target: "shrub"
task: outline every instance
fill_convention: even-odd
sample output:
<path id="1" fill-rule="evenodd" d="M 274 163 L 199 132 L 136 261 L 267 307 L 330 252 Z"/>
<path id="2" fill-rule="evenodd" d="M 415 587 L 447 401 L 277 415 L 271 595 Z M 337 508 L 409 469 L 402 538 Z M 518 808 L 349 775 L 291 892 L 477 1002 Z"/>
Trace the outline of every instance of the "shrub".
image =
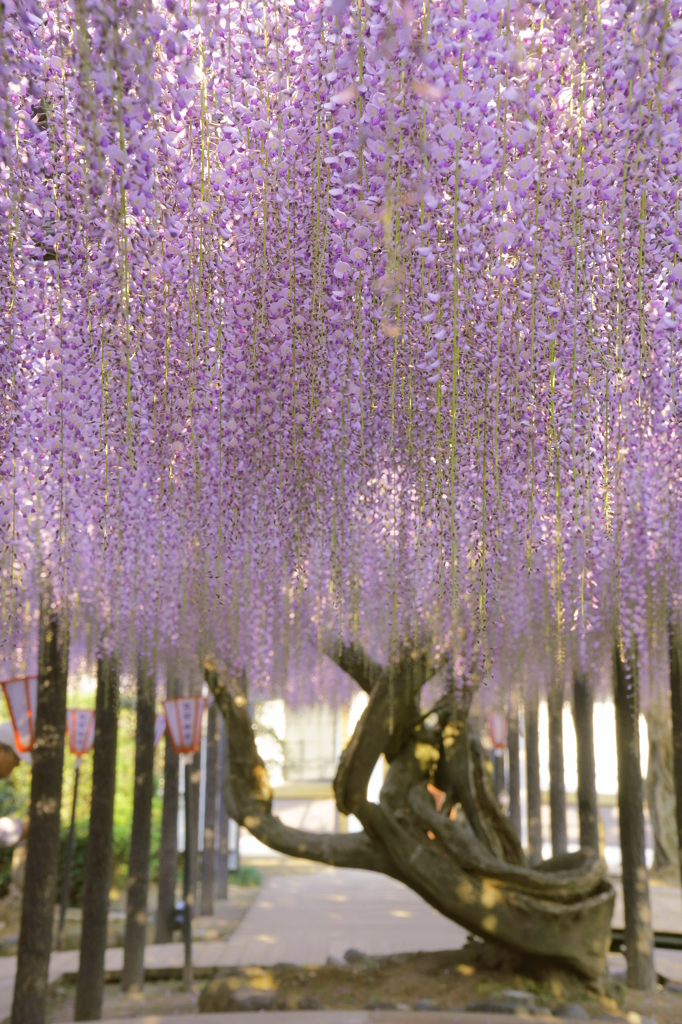
<path id="1" fill-rule="evenodd" d="M 261 886 L 263 879 L 262 874 L 256 867 L 250 866 L 240 866 L 238 870 L 229 872 L 229 883 L 240 886 Z"/>

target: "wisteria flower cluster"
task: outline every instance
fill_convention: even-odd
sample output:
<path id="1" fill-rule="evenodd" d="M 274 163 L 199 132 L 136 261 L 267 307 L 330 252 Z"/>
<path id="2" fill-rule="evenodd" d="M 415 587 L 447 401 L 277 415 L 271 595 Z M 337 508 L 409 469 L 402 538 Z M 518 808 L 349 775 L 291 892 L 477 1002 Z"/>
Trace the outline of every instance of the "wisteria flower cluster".
<path id="1" fill-rule="evenodd" d="M 333 629 L 385 652 L 425 631 L 441 649 L 467 650 L 473 634 L 485 667 L 532 656 L 539 636 L 559 655 L 585 656 L 593 637 L 621 636 L 646 661 L 651 632 L 679 609 L 682 554 L 680 507 L 680 221 L 682 4 L 500 0 L 371 0 L 167 1 L 3 0 L 0 39 L 0 248 L 3 321 L 0 498 L 3 627 L 8 661 L 27 657 L 39 586 L 46 577 L 69 617 L 73 640 L 130 654 L 141 646 L 194 663 L 209 652 L 267 689 L 295 650 Z"/>

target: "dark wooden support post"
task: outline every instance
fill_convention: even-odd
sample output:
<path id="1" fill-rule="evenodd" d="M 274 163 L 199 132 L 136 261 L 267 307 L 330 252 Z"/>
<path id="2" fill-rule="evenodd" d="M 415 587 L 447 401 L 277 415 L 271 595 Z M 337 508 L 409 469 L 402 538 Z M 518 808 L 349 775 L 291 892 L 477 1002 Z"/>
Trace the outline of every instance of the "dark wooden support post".
<path id="1" fill-rule="evenodd" d="M 493 750 L 493 761 L 494 783 L 496 795 L 499 799 L 505 787 L 504 749 Z"/>
<path id="2" fill-rule="evenodd" d="M 593 724 L 593 695 L 591 686 L 585 674 L 575 669 L 573 676 L 573 711 L 577 744 L 578 802 L 580 830 L 580 844 L 583 849 L 591 849 L 595 854 L 599 852 L 599 831 L 598 826 L 599 816 L 597 800 Z"/>
<path id="3" fill-rule="evenodd" d="M 679 629 L 671 623 L 669 627 L 669 652 L 673 756 L 676 799 L 676 818 L 681 876 L 682 874 L 682 643 Z"/>
<path id="4" fill-rule="evenodd" d="M 219 743 L 220 739 L 218 724 L 219 715 L 217 706 L 214 702 L 208 710 L 207 746 L 203 849 L 202 866 L 201 914 L 209 916 L 213 914 L 215 871 L 216 805 Z"/>
<path id="5" fill-rule="evenodd" d="M 218 821 L 218 848 L 216 862 L 215 894 L 217 899 L 227 899 L 228 891 L 228 817 L 223 792 L 223 786 L 227 775 L 226 762 L 227 754 L 226 731 L 223 715 L 218 715 L 220 737 L 219 758 L 218 791 L 217 795 L 218 805 L 217 815 Z"/>
<path id="6" fill-rule="evenodd" d="M 509 820 L 517 835 L 520 839 L 521 833 L 520 784 L 519 722 L 518 708 L 513 705 L 509 714 L 508 731 L 509 779 Z"/>
<path id="7" fill-rule="evenodd" d="M 201 772 L 201 752 L 197 751 L 193 756 L 189 766 L 189 776 L 191 788 L 190 811 L 190 818 L 187 824 L 186 853 L 189 844 L 190 891 L 193 913 L 197 904 L 198 856 L 199 816 Z"/>
<path id="8" fill-rule="evenodd" d="M 118 675 L 116 658 L 103 655 L 98 662 L 98 670 L 90 829 L 86 851 L 81 950 L 75 1002 L 75 1021 L 84 1021 L 101 1019 L 104 978 L 104 959 L 106 947 L 109 899 L 113 858 L 113 817 L 116 771 L 116 760 L 118 717 Z"/>
<path id="9" fill-rule="evenodd" d="M 74 775 L 74 786 L 71 819 L 63 872 L 60 914 L 56 945 L 58 951 L 62 948 L 70 890 L 71 870 L 72 864 L 78 789 L 81 758 L 77 757 Z"/>
<path id="10" fill-rule="evenodd" d="M 550 802 L 552 849 L 553 857 L 567 852 L 566 805 L 563 744 L 563 686 L 558 675 L 558 670 L 555 666 L 548 696 L 549 738 Z"/>
<path id="11" fill-rule="evenodd" d="M 183 880 L 184 919 L 183 924 L 184 952 L 183 986 L 186 991 L 190 991 L 193 984 L 192 944 L 192 922 L 194 899 L 192 892 L 191 824 L 195 813 L 192 803 L 194 797 L 192 779 L 193 766 L 191 761 L 187 761 L 184 768 L 185 774 L 185 846 Z"/>
<path id="12" fill-rule="evenodd" d="M 535 690 L 527 695 L 525 711 L 527 793 L 528 836 L 530 864 L 538 864 L 542 859 L 542 832 L 539 743 L 538 703 L 537 690 Z"/>
<path id="13" fill-rule="evenodd" d="M 60 838 L 60 820 L 68 664 L 68 632 L 64 623 L 51 608 L 51 594 L 47 590 L 41 601 L 38 668 L 38 692 L 35 735 L 32 764 L 30 818 L 23 903 L 11 1024 L 41 1024 L 45 1019 L 49 964 L 58 878 Z"/>
<path id="14" fill-rule="evenodd" d="M 155 679 L 150 665 L 143 657 L 138 661 L 135 775 L 128 884 L 124 962 L 121 983 L 124 992 L 134 988 L 141 990 L 144 984 L 144 952 L 146 940 L 147 905 L 149 874 L 153 780 L 155 716 Z"/>
<path id="15" fill-rule="evenodd" d="M 165 740 L 164 779 L 164 790 L 162 810 L 162 824 L 159 857 L 159 886 L 156 928 L 156 943 L 164 943 L 172 941 L 171 919 L 175 903 L 175 894 L 178 856 L 177 845 L 177 828 L 179 797 L 179 759 L 166 732 Z M 173 695 L 171 686 L 168 686 L 169 697 Z"/>
<path id="16" fill-rule="evenodd" d="M 645 838 L 639 736 L 639 714 L 636 678 L 633 671 L 627 673 L 618 644 L 614 656 L 614 692 L 618 769 L 618 795 L 622 860 L 622 877 L 625 918 L 625 934 L 627 969 L 627 983 L 630 987 L 643 990 L 652 990 L 656 980 L 653 959 L 653 942 L 647 872 L 645 860 Z"/>

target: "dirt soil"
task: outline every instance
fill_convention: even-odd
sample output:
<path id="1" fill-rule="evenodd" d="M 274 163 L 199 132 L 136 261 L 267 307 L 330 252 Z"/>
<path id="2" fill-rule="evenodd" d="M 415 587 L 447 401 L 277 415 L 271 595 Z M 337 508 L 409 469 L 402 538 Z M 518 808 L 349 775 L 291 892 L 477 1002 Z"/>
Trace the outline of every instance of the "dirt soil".
<path id="1" fill-rule="evenodd" d="M 118 983 L 108 983 L 105 987 L 102 1012 L 102 1019 L 119 1019 L 152 1015 L 172 1015 L 197 1013 L 199 996 L 204 984 L 203 982 L 196 983 L 191 992 L 183 992 L 181 981 L 168 981 L 147 983 L 142 993 L 122 994 Z M 54 1024 L 74 1021 L 75 993 L 75 983 L 62 983 L 53 988 L 49 996 L 46 1017 L 47 1024 Z"/>
<path id="2" fill-rule="evenodd" d="M 463 950 L 376 958 L 366 957 L 352 963 L 335 963 L 319 968 L 303 968 L 282 964 L 271 969 L 255 968 L 223 970 L 213 979 L 226 978 L 231 989 L 242 987 L 275 994 L 275 1006 L 284 1008 L 375 1009 L 460 1009 L 473 1002 L 499 999 L 506 988 L 533 992 L 537 1009 L 551 1011 L 566 1003 L 580 1003 L 592 1018 L 619 1020 L 639 1024 L 641 1018 L 657 1020 L 658 1024 L 680 1024 L 682 1020 L 682 995 L 662 990 L 646 995 L 630 991 L 617 979 L 610 979 L 600 993 L 565 971 L 531 966 L 519 971 L 507 955 L 476 942 Z M 210 982 L 197 982 L 191 992 L 183 992 L 180 981 L 148 982 L 143 993 L 123 995 L 116 984 L 107 984 L 102 1017 L 110 1019 L 197 1012 L 202 1004 L 208 1009 L 218 1009 L 205 1003 Z M 52 1023 L 73 1021 L 74 984 L 62 984 L 52 992 L 47 1020 Z M 431 1001 L 426 1005 L 417 1005 L 421 999 Z"/>
<path id="3" fill-rule="evenodd" d="M 609 978 L 602 991 L 591 988 L 569 972 L 540 965 L 514 963 L 514 956 L 476 940 L 462 950 L 363 958 L 355 963 L 334 963 L 317 969 L 280 965 L 270 970 L 256 969 L 221 971 L 220 975 L 240 976 L 243 986 L 263 990 L 271 987 L 277 991 L 277 1005 L 283 1008 L 374 1009 L 463 1009 L 470 1003 L 500 1000 L 505 989 L 523 990 L 534 993 L 536 1009 L 550 1012 L 568 1003 L 579 1003 L 592 1018 L 626 1019 L 631 1024 L 639 1024 L 638 1014 L 643 1018 L 654 1018 L 661 1024 L 682 1024 L 682 994 L 665 991 L 661 985 L 654 994 L 635 993 L 616 978 Z M 207 984 L 207 991 L 199 1004 L 209 1011 Z M 428 1005 L 416 1005 L 422 1000 L 429 1001 Z"/>

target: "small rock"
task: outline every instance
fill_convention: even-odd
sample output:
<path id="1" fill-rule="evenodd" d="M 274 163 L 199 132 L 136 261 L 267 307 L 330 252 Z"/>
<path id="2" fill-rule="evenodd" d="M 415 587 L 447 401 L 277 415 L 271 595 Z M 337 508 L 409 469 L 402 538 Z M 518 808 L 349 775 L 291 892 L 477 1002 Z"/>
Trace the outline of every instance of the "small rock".
<path id="1" fill-rule="evenodd" d="M 366 954 L 354 948 L 349 948 L 344 955 L 344 959 L 346 962 L 351 964 L 365 961 L 367 958 Z"/>
<path id="2" fill-rule="evenodd" d="M 298 1000 L 297 1007 L 298 1010 L 318 1010 L 323 1009 L 323 1005 L 317 998 L 306 996 Z"/>
<path id="3" fill-rule="evenodd" d="M 231 993 L 231 999 L 227 1008 L 229 1010 L 257 1012 L 261 1010 L 268 1010 L 276 1008 L 278 997 L 276 991 L 263 991 L 245 986 Z"/>
<path id="4" fill-rule="evenodd" d="M 469 1004 L 465 1007 L 466 1011 L 473 1012 L 503 1014 L 514 1015 L 519 1008 L 518 1004 L 507 1002 L 492 1000 L 483 1000 Z"/>
<path id="5" fill-rule="evenodd" d="M 441 1006 L 432 999 L 428 998 L 423 998 L 416 1001 L 413 1008 L 416 1011 L 437 1011 L 441 1010 Z"/>
<path id="6" fill-rule="evenodd" d="M 215 978 L 207 984 L 202 991 L 199 998 L 199 1011 L 203 1013 L 210 1012 L 249 1011 L 256 1012 L 262 1010 L 275 1009 L 278 1005 L 278 994 L 276 990 L 261 990 L 245 985 L 235 990 L 230 985 L 231 977 Z"/>
<path id="7" fill-rule="evenodd" d="M 502 1001 L 515 1005 L 518 1009 L 522 1009 L 532 1012 L 535 1006 L 535 997 L 533 993 L 522 990 L 505 990 L 502 994 Z"/>
<path id="8" fill-rule="evenodd" d="M 368 1003 L 365 1009 L 370 1010 L 394 1010 L 398 1008 L 396 1005 L 389 1001 L 379 1000 Z"/>
<path id="9" fill-rule="evenodd" d="M 325 962 L 329 966 L 343 966 L 344 961 L 337 957 L 330 955 Z"/>
<path id="10" fill-rule="evenodd" d="M 396 1010 L 405 1012 L 410 1010 L 410 1006 L 408 1004 L 404 1003 L 397 1003 L 395 1009 L 396 1007 Z"/>
<path id="11" fill-rule="evenodd" d="M 676 994 L 682 994 L 682 984 L 667 981 L 664 986 L 666 991 Z"/>
<path id="12" fill-rule="evenodd" d="M 585 1020 L 591 1019 L 586 1010 L 580 1004 L 574 1003 L 560 1005 L 553 1012 L 554 1016 L 562 1019 Z"/>

